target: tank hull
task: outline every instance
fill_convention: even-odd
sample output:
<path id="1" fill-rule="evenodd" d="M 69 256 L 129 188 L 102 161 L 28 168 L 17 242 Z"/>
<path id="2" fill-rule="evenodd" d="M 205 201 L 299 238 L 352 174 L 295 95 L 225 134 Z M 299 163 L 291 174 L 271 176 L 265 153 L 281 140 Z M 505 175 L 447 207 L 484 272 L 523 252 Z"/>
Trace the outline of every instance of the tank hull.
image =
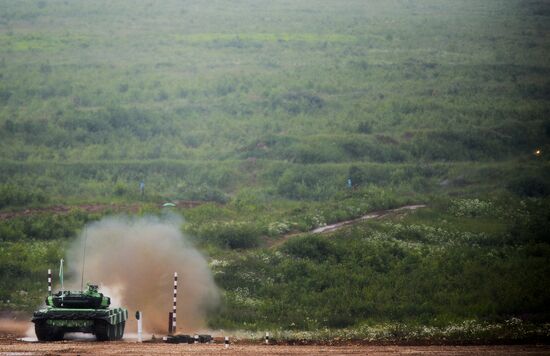
<path id="1" fill-rule="evenodd" d="M 122 339 L 124 332 L 125 323 L 128 318 L 128 311 L 123 308 L 91 309 L 61 308 L 51 307 L 47 307 L 34 312 L 32 320 L 35 324 L 35 331 L 39 341 L 49 341 L 62 340 L 65 333 L 70 332 L 81 332 L 94 334 L 99 341 L 110 341 Z"/>

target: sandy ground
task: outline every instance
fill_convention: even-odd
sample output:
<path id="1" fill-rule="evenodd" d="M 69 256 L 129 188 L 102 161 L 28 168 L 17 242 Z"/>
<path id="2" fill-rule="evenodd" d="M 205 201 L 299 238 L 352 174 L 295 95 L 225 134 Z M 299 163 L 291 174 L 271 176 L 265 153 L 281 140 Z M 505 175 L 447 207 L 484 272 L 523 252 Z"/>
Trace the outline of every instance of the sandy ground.
<path id="1" fill-rule="evenodd" d="M 480 354 L 489 355 L 550 355 L 550 346 L 523 345 L 519 346 L 369 346 L 361 345 L 339 346 L 300 346 L 278 345 L 247 345 L 233 344 L 226 348 L 221 344 L 176 344 L 123 342 L 68 341 L 45 343 L 19 341 L 14 338 L 0 338 L 0 356 L 31 355 L 166 355 L 295 355 L 394 355 L 476 355 Z"/>

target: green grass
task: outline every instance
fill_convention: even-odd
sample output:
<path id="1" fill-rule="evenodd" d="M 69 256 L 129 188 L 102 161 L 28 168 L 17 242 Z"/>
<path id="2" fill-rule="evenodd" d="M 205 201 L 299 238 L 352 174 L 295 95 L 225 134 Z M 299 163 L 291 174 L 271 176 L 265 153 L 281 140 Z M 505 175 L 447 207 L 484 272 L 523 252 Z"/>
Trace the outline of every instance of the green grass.
<path id="1" fill-rule="evenodd" d="M 417 324 L 435 328 L 433 338 L 446 337 L 446 328 L 472 320 L 481 335 L 511 335 L 504 321 L 519 317 L 526 326 L 547 324 L 548 242 L 544 235 L 548 225 L 550 126 L 547 119 L 550 108 L 549 7 L 545 1 L 356 0 L 252 1 L 120 1 L 0 0 L 0 209 L 4 212 L 61 204 L 140 204 L 140 214 L 157 214 L 157 204 L 170 200 L 199 200 L 210 202 L 194 209 L 178 211 L 187 219 L 183 228 L 211 259 L 223 296 L 222 308 L 208 319 L 211 327 L 307 331 L 324 339 L 321 330 L 355 332 L 360 336 L 415 333 Z M 37 272 L 63 255 L 67 242 L 88 222 L 111 212 L 92 215 L 77 211 L 64 216 L 49 213 L 0 222 L 0 272 L 1 309 L 30 309 L 42 297 Z M 308 235 L 307 231 L 324 224 L 355 218 L 372 211 L 411 203 L 426 203 L 429 207 L 414 213 L 363 223 L 326 236 Z M 268 248 L 289 233 L 302 233 L 276 249 Z M 139 182 L 145 181 L 145 197 L 139 195 Z M 385 325 L 379 333 L 362 327 Z M 353 189 L 346 188 L 347 177 L 352 177 Z"/>

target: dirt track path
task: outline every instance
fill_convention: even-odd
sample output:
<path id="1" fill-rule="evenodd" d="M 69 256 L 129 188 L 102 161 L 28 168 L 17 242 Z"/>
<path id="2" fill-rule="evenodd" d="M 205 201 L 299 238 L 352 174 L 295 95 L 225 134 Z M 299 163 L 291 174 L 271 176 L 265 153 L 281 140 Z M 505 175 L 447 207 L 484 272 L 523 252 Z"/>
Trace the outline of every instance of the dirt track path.
<path id="1" fill-rule="evenodd" d="M 426 207 L 426 205 L 420 204 L 416 205 L 408 205 L 394 209 L 376 211 L 368 214 L 356 219 L 341 222 L 334 224 L 321 227 L 315 229 L 310 232 L 313 233 L 324 233 L 334 231 L 344 226 L 351 225 L 359 222 L 371 219 L 376 219 L 384 217 L 389 215 L 398 213 L 402 212 L 411 211 Z"/>
<path id="2" fill-rule="evenodd" d="M 10 340 L 0 340 L 0 356 L 6 355 L 81 355 L 85 354 L 96 355 L 231 355 L 325 355 L 415 355 L 423 354 L 436 355 L 511 355 L 548 355 L 550 351 L 550 346 L 537 346 L 533 345 L 517 346 L 371 346 L 359 345 L 337 346 L 301 346 L 279 345 L 244 345 L 234 344 L 225 349 L 222 344 L 201 344 L 197 345 L 179 344 L 123 342 L 80 342 L 70 341 L 46 343 L 33 343 Z"/>
<path id="3" fill-rule="evenodd" d="M 355 219 L 340 222 L 333 224 L 320 227 L 315 229 L 308 232 L 302 232 L 286 234 L 280 239 L 272 243 L 270 247 L 275 248 L 285 243 L 288 239 L 308 233 L 318 234 L 319 233 L 326 233 L 334 231 L 346 226 L 352 225 L 365 220 L 382 218 L 388 216 L 416 210 L 418 209 L 427 207 L 427 205 L 421 204 L 417 204 L 415 205 L 408 205 L 393 209 L 375 211 Z"/>

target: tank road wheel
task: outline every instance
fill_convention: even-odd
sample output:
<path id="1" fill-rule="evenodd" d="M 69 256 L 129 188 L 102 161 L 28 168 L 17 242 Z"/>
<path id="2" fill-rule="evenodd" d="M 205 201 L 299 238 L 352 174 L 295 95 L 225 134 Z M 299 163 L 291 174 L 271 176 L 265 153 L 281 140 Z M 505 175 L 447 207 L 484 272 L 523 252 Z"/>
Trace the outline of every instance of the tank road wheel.
<path id="1" fill-rule="evenodd" d="M 95 334 L 98 341 L 110 341 L 121 340 L 124 334 L 125 322 L 120 323 L 115 325 L 112 325 L 107 322 L 102 320 L 95 321 Z"/>
<path id="2" fill-rule="evenodd" d="M 99 333 L 96 333 L 96 337 L 100 341 L 113 341 L 117 339 L 117 326 L 104 321 L 98 321 L 96 325 L 96 332 L 99 330 Z"/>
<path id="3" fill-rule="evenodd" d="M 117 324 L 117 340 L 121 340 L 123 338 L 125 326 L 125 322 L 121 322 L 120 324 Z"/>
<path id="4" fill-rule="evenodd" d="M 102 320 L 100 320 L 95 322 L 95 334 L 98 341 L 111 341 L 115 339 L 115 333 L 114 326 Z"/>
<path id="5" fill-rule="evenodd" d="M 120 338 L 120 324 L 115 324 L 114 326 L 113 324 L 114 332 L 114 336 L 113 340 L 119 340 Z"/>
<path id="6" fill-rule="evenodd" d="M 117 340 L 118 333 L 118 329 L 117 325 L 110 325 L 109 323 L 108 329 L 109 327 L 109 331 L 110 339 L 108 340 L 112 341 Z"/>
<path id="7" fill-rule="evenodd" d="M 123 339 L 124 334 L 125 330 L 125 322 L 124 320 L 121 324 L 121 330 L 120 339 Z"/>
<path id="8" fill-rule="evenodd" d="M 35 322 L 35 333 L 39 341 L 56 341 L 63 340 L 64 334 L 62 328 L 57 327 L 48 325 L 45 321 L 40 322 Z"/>
<path id="9" fill-rule="evenodd" d="M 113 326 L 115 326 L 116 333 L 115 340 L 121 340 L 124 335 L 124 322 L 122 322 Z"/>

